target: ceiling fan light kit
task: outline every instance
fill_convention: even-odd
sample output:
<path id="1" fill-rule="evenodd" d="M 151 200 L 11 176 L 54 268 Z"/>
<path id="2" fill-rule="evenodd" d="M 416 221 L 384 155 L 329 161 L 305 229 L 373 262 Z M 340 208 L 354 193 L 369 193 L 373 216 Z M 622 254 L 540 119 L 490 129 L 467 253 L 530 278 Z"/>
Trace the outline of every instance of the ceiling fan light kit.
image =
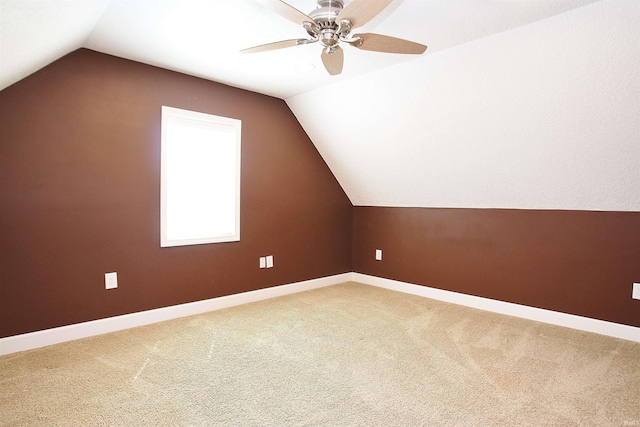
<path id="1" fill-rule="evenodd" d="M 281 0 L 257 0 L 262 4 L 283 17 L 302 26 L 311 38 L 286 40 L 265 44 L 242 50 L 243 53 L 255 53 L 319 42 L 322 46 L 321 60 L 325 68 L 330 75 L 336 75 L 342 72 L 344 56 L 340 43 L 344 43 L 363 50 L 391 53 L 408 54 L 421 54 L 426 51 L 427 46 L 414 42 L 398 38 L 373 33 L 351 34 L 353 28 L 364 25 L 390 4 L 394 0 L 354 0 L 345 7 L 343 0 L 318 0 L 316 9 L 307 15 Z"/>

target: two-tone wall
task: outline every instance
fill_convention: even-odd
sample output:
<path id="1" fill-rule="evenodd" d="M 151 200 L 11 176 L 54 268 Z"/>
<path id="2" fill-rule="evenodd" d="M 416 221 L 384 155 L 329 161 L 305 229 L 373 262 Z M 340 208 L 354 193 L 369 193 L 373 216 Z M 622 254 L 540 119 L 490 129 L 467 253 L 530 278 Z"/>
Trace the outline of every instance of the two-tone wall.
<path id="1" fill-rule="evenodd" d="M 78 50 L 0 92 L 0 338 L 13 335 L 343 273 L 351 271 L 352 204 L 283 100 L 281 100 L 87 50 Z M 240 119 L 242 123 L 241 242 L 168 248 L 160 248 L 160 119 L 163 105 Z M 118 272 L 119 289 L 105 290 L 104 273 Z M 275 268 L 259 269 L 259 256 L 274 255 Z"/>
<path id="2" fill-rule="evenodd" d="M 430 48 L 424 55 L 289 98 L 287 102 L 354 204 L 353 271 L 422 285 L 640 327 L 640 300 L 632 300 L 632 284 L 640 279 L 640 2 L 632 0 L 599 1 L 541 20 L 447 49 L 425 38 Z M 344 99 L 345 112 L 316 107 L 329 99 Z M 383 249 L 383 261 L 375 261 L 375 249 Z"/>
<path id="3" fill-rule="evenodd" d="M 87 50 L 78 50 L 0 92 L 0 338 L 35 331 L 355 271 L 359 273 L 623 324 L 640 327 L 640 301 L 631 299 L 631 283 L 640 281 L 640 212 L 554 210 L 405 208 L 353 206 L 309 138 L 284 101 Z M 160 107 L 164 105 L 242 119 L 241 242 L 160 249 Z M 104 273 L 118 271 L 119 289 L 104 290 Z M 274 255 L 275 268 L 260 270 L 258 260 L 265 255 Z M 383 261 L 375 261 L 375 249 L 383 249 Z"/>

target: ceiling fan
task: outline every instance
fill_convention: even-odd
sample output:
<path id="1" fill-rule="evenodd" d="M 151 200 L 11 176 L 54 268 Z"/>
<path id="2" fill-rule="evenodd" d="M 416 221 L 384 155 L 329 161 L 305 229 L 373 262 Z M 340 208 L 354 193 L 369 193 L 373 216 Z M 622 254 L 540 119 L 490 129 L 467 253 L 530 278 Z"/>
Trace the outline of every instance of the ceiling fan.
<path id="1" fill-rule="evenodd" d="M 312 38 L 308 39 L 291 39 L 260 45 L 242 50 L 243 53 L 255 53 L 320 42 L 323 47 L 321 58 L 324 66 L 330 75 L 336 75 L 342 73 L 344 58 L 341 42 L 363 50 L 391 53 L 410 54 L 422 54 L 426 50 L 427 46 L 414 42 L 398 38 L 373 33 L 351 34 L 352 29 L 366 24 L 390 4 L 394 0 L 352 0 L 345 8 L 343 0 L 318 0 L 316 9 L 307 15 L 281 0 L 257 0 L 262 4 L 287 19 L 302 26 Z"/>

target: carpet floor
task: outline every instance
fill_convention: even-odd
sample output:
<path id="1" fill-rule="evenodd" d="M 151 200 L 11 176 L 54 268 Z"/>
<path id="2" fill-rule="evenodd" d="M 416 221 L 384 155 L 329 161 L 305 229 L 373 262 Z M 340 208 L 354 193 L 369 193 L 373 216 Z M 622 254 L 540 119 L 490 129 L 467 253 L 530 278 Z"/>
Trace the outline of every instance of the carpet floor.
<path id="1" fill-rule="evenodd" d="M 351 282 L 249 304 L 0 357 L 0 426 L 327 426 L 607 426 L 640 425 L 640 343 L 632 342 L 491 313 Z"/>

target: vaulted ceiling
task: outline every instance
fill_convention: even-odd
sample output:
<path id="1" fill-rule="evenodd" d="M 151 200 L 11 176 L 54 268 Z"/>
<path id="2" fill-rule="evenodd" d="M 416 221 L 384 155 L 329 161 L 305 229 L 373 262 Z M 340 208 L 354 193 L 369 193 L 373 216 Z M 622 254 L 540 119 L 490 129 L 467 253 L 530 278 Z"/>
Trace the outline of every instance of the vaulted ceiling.
<path id="1" fill-rule="evenodd" d="M 272 41 L 305 37 L 306 31 L 252 0 L 0 0 L 0 89 L 5 88 L 80 46 L 278 97 L 286 101 L 355 205 L 444 207 L 621 210 L 640 211 L 640 39 L 640 1 L 631 0 L 397 0 L 357 32 L 374 32 L 412 40 L 430 46 L 421 56 L 384 54 L 345 47 L 345 68 L 340 76 L 328 76 L 320 60 L 320 46 L 314 44 L 248 55 L 239 50 Z M 316 0 L 286 0 L 289 4 L 308 14 L 315 6 Z"/>

